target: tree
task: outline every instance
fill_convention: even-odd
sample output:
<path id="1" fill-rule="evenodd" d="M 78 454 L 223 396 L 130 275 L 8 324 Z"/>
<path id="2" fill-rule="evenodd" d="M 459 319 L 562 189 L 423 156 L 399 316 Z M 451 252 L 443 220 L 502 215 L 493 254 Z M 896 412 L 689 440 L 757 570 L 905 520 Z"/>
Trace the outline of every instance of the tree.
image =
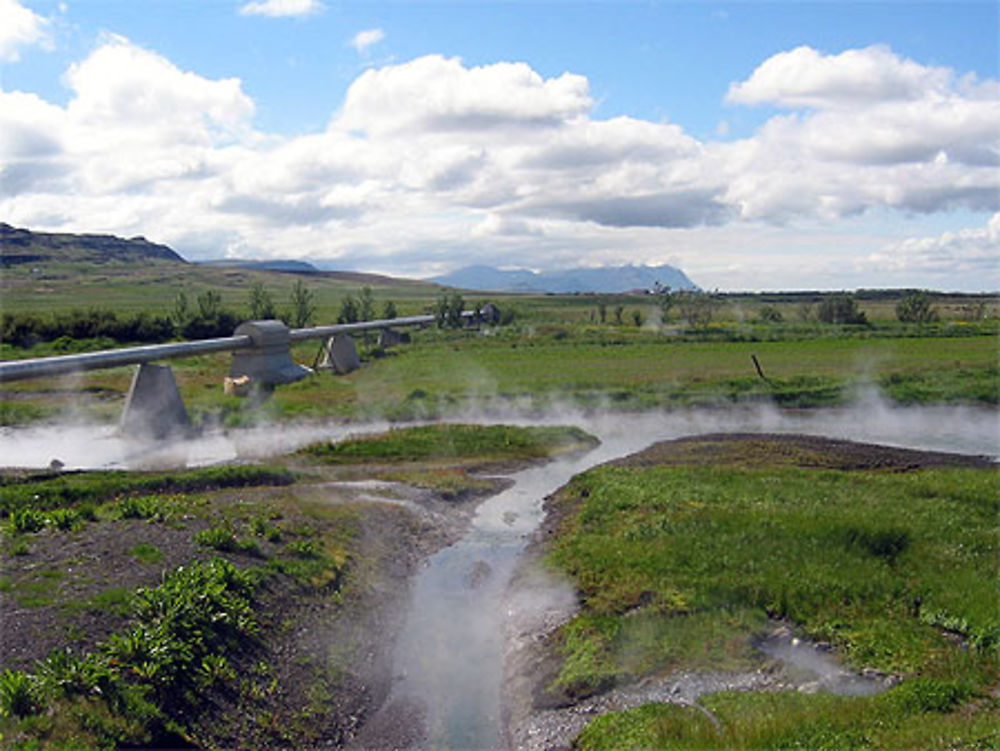
<path id="1" fill-rule="evenodd" d="M 359 308 L 356 300 L 353 296 L 349 295 L 342 301 L 338 317 L 337 322 L 343 324 L 355 323 L 359 321 Z"/>
<path id="2" fill-rule="evenodd" d="M 383 307 L 382 318 L 388 320 L 395 319 L 398 315 L 395 303 L 390 300 L 386 300 Z"/>
<path id="3" fill-rule="evenodd" d="M 851 295 L 841 294 L 824 297 L 817 311 L 817 317 L 821 322 L 835 324 L 868 324 L 865 313 L 858 308 L 856 300 Z"/>
<path id="4" fill-rule="evenodd" d="M 435 308 L 435 313 L 437 324 L 440 328 L 459 328 L 462 324 L 462 314 L 465 304 L 461 294 L 457 292 L 451 295 L 445 294 L 438 299 Z"/>
<path id="5" fill-rule="evenodd" d="M 197 297 L 196 300 L 200 317 L 204 319 L 212 319 L 217 318 L 222 310 L 222 303 L 221 294 L 214 290 L 209 289 Z"/>
<path id="6" fill-rule="evenodd" d="M 670 310 L 673 308 L 676 301 L 670 286 L 662 286 L 658 280 L 654 286 L 653 294 L 656 296 L 656 302 L 661 314 L 661 322 L 665 323 L 669 320 Z"/>
<path id="7" fill-rule="evenodd" d="M 921 291 L 907 296 L 897 304 L 895 310 L 897 318 L 900 322 L 907 323 L 926 324 L 939 320 L 938 310 L 931 306 L 929 295 Z"/>
<path id="8" fill-rule="evenodd" d="M 615 306 L 614 311 L 615 322 L 618 326 L 622 324 L 622 318 L 624 311 L 624 306 L 620 304 Z"/>
<path id="9" fill-rule="evenodd" d="M 312 319 L 315 312 L 312 293 L 305 286 L 302 280 L 297 280 L 292 288 L 291 295 L 291 309 L 289 317 L 291 325 L 296 328 L 301 328 L 307 326 Z"/>
<path id="10" fill-rule="evenodd" d="M 271 296 L 260 281 L 256 281 L 251 284 L 249 292 L 249 298 L 250 316 L 252 320 L 267 320 L 276 318 L 277 315 L 273 300 Z"/>
<path id="11" fill-rule="evenodd" d="M 358 310 L 359 317 L 361 321 L 369 321 L 374 319 L 374 300 L 372 290 L 369 286 L 364 286 L 361 290 L 359 295 Z"/>
<path id="12" fill-rule="evenodd" d="M 717 303 L 713 295 L 695 290 L 686 290 L 675 293 L 675 301 L 680 317 L 693 327 L 700 329 L 706 329 L 712 321 Z"/>

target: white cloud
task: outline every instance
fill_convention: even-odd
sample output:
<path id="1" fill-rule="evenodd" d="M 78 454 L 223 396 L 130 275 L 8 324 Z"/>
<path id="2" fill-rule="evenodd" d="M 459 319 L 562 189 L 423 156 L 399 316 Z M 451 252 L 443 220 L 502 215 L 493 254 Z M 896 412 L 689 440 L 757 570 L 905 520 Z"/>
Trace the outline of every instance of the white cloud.
<path id="1" fill-rule="evenodd" d="M 48 32 L 49 21 L 20 4 L 17 0 L 0 0 L 0 62 L 16 62 L 20 57 L 20 49 L 33 45 L 47 46 L 51 44 Z"/>
<path id="2" fill-rule="evenodd" d="M 358 53 L 363 54 L 367 52 L 370 47 L 383 41 L 385 37 L 384 31 L 379 28 L 359 31 L 351 40 L 350 44 Z"/>
<path id="3" fill-rule="evenodd" d="M 806 45 L 774 55 L 757 68 L 746 82 L 732 84 L 727 95 L 727 101 L 745 104 L 773 104 L 789 107 L 818 107 L 849 106 L 899 100 L 922 99 L 933 93 L 948 90 L 953 76 L 949 69 L 923 66 L 913 61 L 900 58 L 884 45 L 848 50 L 838 55 L 824 55 Z"/>
<path id="4" fill-rule="evenodd" d="M 848 51 L 836 56 L 824 56 L 805 46 L 773 57 L 763 63 L 747 81 L 730 86 L 729 101 L 751 103 L 772 103 L 805 110 L 771 118 L 752 138 L 711 148 L 729 175 L 726 199 L 739 207 L 742 217 L 787 221 L 799 216 L 844 217 L 881 205 L 920 213 L 961 208 L 996 211 L 1000 206 L 995 170 L 1000 163 L 1000 89 L 996 81 L 977 82 L 970 78 L 959 78 L 949 69 L 928 67 L 900 58 L 882 46 Z"/>
<path id="5" fill-rule="evenodd" d="M 359 74 L 321 133 L 284 138 L 253 130 L 254 104 L 237 78 L 209 79 L 119 37 L 109 36 L 64 76 L 72 95 L 67 106 L 56 106 L 31 93 L 0 91 L 0 216 L 22 226 L 146 235 L 171 244 L 192 258 L 236 252 L 265 256 L 337 258 L 347 267 L 412 274 L 473 262 L 539 267 L 583 263 L 680 261 L 704 286 L 783 286 L 780 277 L 808 287 L 808 271 L 866 264 L 877 247 L 885 266 L 971 264 L 996 248 L 995 236 L 972 230 L 891 244 L 875 233 L 849 241 L 829 228 L 873 212 L 920 215 L 954 210 L 1000 212 L 996 174 L 998 150 L 996 81 L 979 82 L 899 58 L 881 47 L 828 57 L 796 51 L 804 62 L 803 80 L 793 80 L 781 55 L 764 62 L 745 84 L 733 84 L 738 98 L 782 103 L 794 110 L 771 118 L 751 137 L 729 142 L 701 142 L 675 124 L 625 117 L 597 120 L 587 78 L 570 73 L 545 78 L 525 63 L 502 62 L 475 67 L 437 54 Z M 847 74 L 879 78 L 882 65 L 885 98 L 859 94 L 848 107 Z M 808 234 L 808 242 L 795 258 L 767 248 L 791 247 Z M 923 93 L 911 82 L 933 82 Z"/>
<path id="6" fill-rule="evenodd" d="M 524 63 L 500 63 L 467 69 L 459 59 L 431 55 L 403 64 L 365 71 L 349 88 L 343 110 L 336 120 L 338 126 L 372 134 L 406 130 L 452 132 L 489 130 L 498 128 L 552 126 L 571 118 L 585 115 L 592 105 L 585 77 L 567 73 L 555 79 L 544 79 Z"/>
<path id="7" fill-rule="evenodd" d="M 320 13 L 325 9 L 324 4 L 318 0 L 254 0 L 241 6 L 239 11 L 241 15 L 261 15 L 269 17 L 300 17 Z"/>
<path id="8" fill-rule="evenodd" d="M 992 279 L 992 288 L 996 290 L 1000 273 L 1000 213 L 994 213 L 984 227 L 943 233 L 939 236 L 910 238 L 886 246 L 871 255 L 869 259 L 871 267 L 895 272 L 902 271 L 915 274 L 926 273 L 951 275 L 960 272 L 982 275 L 985 282 Z"/>

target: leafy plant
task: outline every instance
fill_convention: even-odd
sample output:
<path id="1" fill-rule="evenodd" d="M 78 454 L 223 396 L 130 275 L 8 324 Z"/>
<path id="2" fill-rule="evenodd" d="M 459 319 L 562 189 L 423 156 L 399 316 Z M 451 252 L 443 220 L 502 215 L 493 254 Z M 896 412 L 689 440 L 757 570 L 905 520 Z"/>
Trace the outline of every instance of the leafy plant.
<path id="1" fill-rule="evenodd" d="M 13 533 L 30 533 L 39 531 L 45 527 L 47 519 L 44 513 L 32 508 L 22 508 L 14 511 L 10 517 L 10 528 Z"/>
<path id="2" fill-rule="evenodd" d="M 23 717 L 38 713 L 41 709 L 41 704 L 34 677 L 21 671 L 5 669 L 0 674 L 0 715 L 11 717 Z"/>

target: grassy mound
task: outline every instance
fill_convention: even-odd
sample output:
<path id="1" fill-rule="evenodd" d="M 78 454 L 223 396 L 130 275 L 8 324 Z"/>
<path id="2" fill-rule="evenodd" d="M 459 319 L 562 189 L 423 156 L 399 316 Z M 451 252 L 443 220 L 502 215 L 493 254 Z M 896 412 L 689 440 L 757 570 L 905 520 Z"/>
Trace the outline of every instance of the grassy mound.
<path id="1" fill-rule="evenodd" d="M 891 452 L 880 462 L 877 447 L 862 447 L 835 462 L 853 469 L 815 467 L 822 457 L 814 438 L 798 448 L 789 440 L 773 441 L 771 462 L 764 441 L 749 439 L 661 444 L 649 452 L 650 459 L 599 467 L 573 479 L 553 506 L 558 535 L 549 560 L 575 580 L 584 606 L 559 636 L 564 663 L 555 684 L 572 695 L 592 692 L 612 684 L 679 669 L 750 667 L 755 661 L 749 638 L 776 617 L 795 623 L 812 637 L 833 643 L 849 664 L 901 674 L 911 679 L 878 699 L 789 696 L 716 698 L 724 726 L 720 736 L 703 715 L 667 708 L 638 710 L 625 717 L 603 719 L 580 740 L 585 748 L 764 747 L 852 747 L 860 737 L 879 748 L 912 738 L 912 724 L 901 718 L 922 703 L 891 699 L 920 687 L 955 698 L 935 705 L 921 726 L 953 740 L 973 738 L 987 720 L 997 723 L 996 699 L 987 698 L 1000 664 L 1000 602 L 995 584 L 998 510 L 995 469 L 967 467 L 920 467 L 917 452 Z M 848 717 L 865 714 L 882 730 L 874 735 Z M 828 739 L 810 736 L 817 727 L 828 728 Z M 765 711 L 750 708 L 768 700 L 776 705 Z M 775 731 L 768 735 L 744 716 Z"/>

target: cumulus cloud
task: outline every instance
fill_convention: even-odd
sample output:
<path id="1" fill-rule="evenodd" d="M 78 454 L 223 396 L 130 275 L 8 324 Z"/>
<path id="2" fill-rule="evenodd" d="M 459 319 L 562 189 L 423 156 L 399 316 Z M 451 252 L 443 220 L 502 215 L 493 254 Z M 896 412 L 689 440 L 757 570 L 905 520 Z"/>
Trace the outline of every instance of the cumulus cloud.
<path id="1" fill-rule="evenodd" d="M 24 6 L 16 0 L 0 0 L 0 62 L 17 62 L 20 58 L 20 52 L 22 48 L 34 45 L 50 45 L 48 27 L 50 22 Z"/>
<path id="2" fill-rule="evenodd" d="M 893 271 L 905 271 L 913 273 L 927 272 L 939 274 L 953 274 L 957 272 L 968 272 L 982 274 L 986 278 L 995 280 L 1000 277 L 1000 213 L 995 213 L 989 219 L 985 227 L 943 233 L 939 236 L 911 238 L 885 246 L 869 257 L 871 267 Z"/>
<path id="3" fill-rule="evenodd" d="M 732 245 L 723 265 L 734 269 L 754 245 L 748 232 L 774 245 L 775 227 L 822 223 L 880 210 L 919 214 L 954 210 L 999 212 L 996 176 L 1000 93 L 996 82 L 977 80 L 901 58 L 883 47 L 826 55 L 804 48 L 774 56 L 729 90 L 732 104 L 773 103 L 790 110 L 772 117 L 750 137 L 725 142 L 699 141 L 677 124 L 625 117 L 597 120 L 587 78 L 570 72 L 546 78 L 525 63 L 501 62 L 475 67 L 437 54 L 367 70 L 356 78 L 321 132 L 286 138 L 254 130 L 255 105 L 238 78 L 207 79 L 121 37 L 108 36 L 63 77 L 71 95 L 67 106 L 54 105 L 29 92 L 0 92 L 0 216 L 28 227 L 142 234 L 170 243 L 193 257 L 226 253 L 340 259 L 344 266 L 412 274 L 441 270 L 449 261 L 541 266 L 562 263 L 663 262 L 665 253 L 696 270 L 720 268 L 724 244 Z M 996 228 L 956 233 L 946 238 L 918 239 L 880 249 L 886 263 L 929 265 L 935 257 L 970 263 L 995 247 Z"/>
<path id="4" fill-rule="evenodd" d="M 998 210 L 995 170 L 1000 162 L 1000 88 L 996 81 L 979 82 L 970 77 L 959 77 L 949 69 L 926 66 L 901 58 L 882 46 L 849 51 L 836 55 L 823 55 L 805 46 L 766 60 L 745 82 L 732 84 L 728 96 L 729 102 L 774 104 L 799 110 L 772 118 L 750 139 L 711 147 L 720 164 L 731 173 L 726 199 L 740 208 L 742 217 L 784 221 L 806 214 L 831 218 L 847 216 L 881 205 L 920 213 L 964 206 L 977 210 Z"/>
<path id="5" fill-rule="evenodd" d="M 343 110 L 334 125 L 371 134 L 408 130 L 430 130 L 447 132 L 488 130 L 502 128 L 555 126 L 568 119 L 585 115 L 592 105 L 585 77 L 567 73 L 557 78 L 544 79 L 525 63 L 500 63 L 466 69 L 460 59 L 431 55 L 403 64 L 365 71 L 348 89 Z"/>
<path id="6" fill-rule="evenodd" d="M 320 0 L 254 0 L 241 6 L 239 11 L 241 15 L 260 15 L 270 17 L 300 17 L 315 14 L 323 11 L 325 7 Z"/>
<path id="7" fill-rule="evenodd" d="M 954 74 L 946 68 L 927 67 L 899 57 L 883 45 L 845 51 L 837 55 L 824 55 L 806 45 L 774 55 L 757 68 L 747 81 L 731 84 L 727 96 L 727 101 L 745 104 L 773 104 L 789 107 L 809 107 L 852 106 L 860 104 L 901 100 L 922 99 L 932 92 L 942 92 L 948 89 Z"/>
<path id="8" fill-rule="evenodd" d="M 367 52 L 370 47 L 383 41 L 385 37 L 384 31 L 379 28 L 359 31 L 351 40 L 350 44 L 358 53 L 363 54 Z"/>

